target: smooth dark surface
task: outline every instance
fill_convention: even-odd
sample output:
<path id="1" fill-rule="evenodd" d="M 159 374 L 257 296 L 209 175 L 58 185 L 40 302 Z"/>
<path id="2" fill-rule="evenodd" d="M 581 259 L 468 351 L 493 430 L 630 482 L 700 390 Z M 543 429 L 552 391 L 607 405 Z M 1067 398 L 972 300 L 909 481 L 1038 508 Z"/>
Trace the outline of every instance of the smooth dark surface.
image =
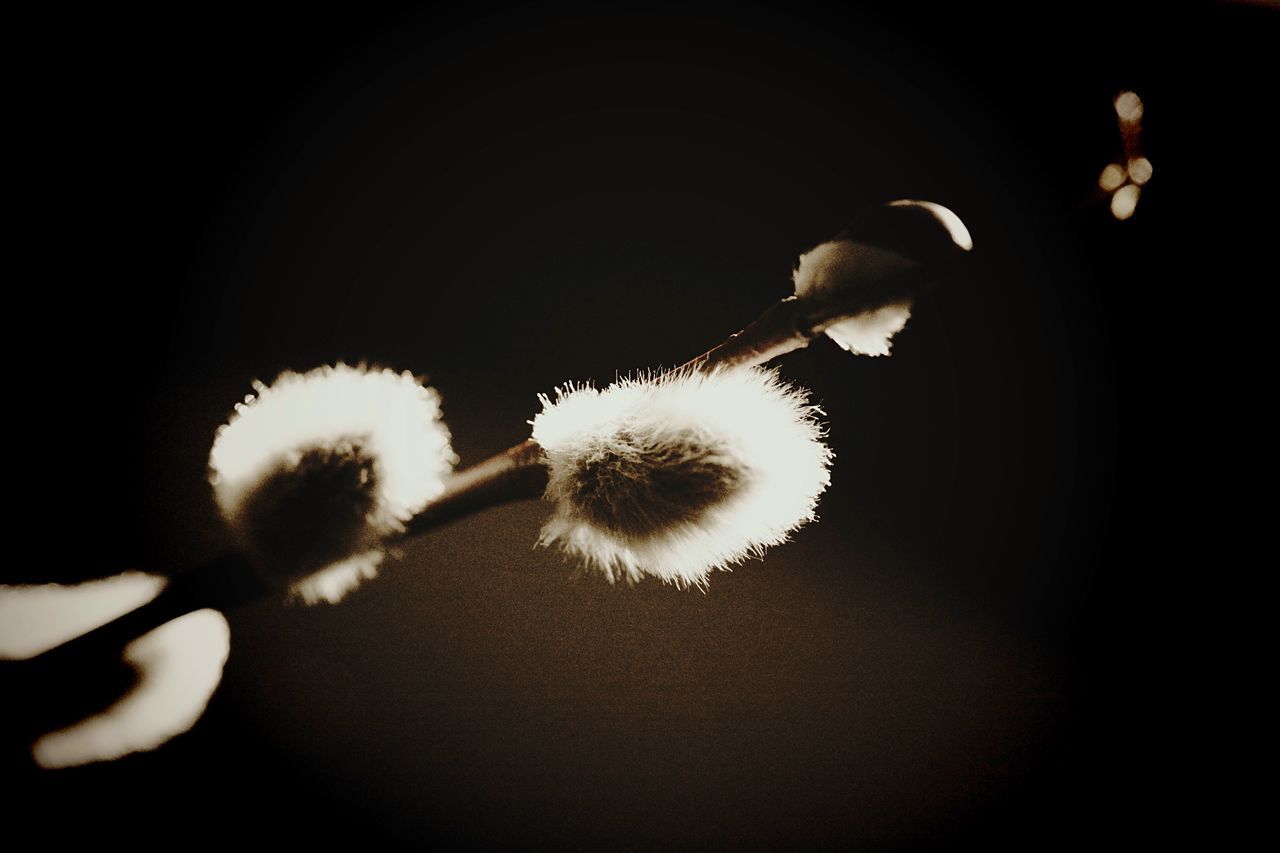
<path id="1" fill-rule="evenodd" d="M 837 459 L 819 522 L 761 560 L 714 577 L 708 594 L 649 584 L 613 587 L 532 546 L 547 510 L 534 502 L 495 508 L 416 540 L 342 607 L 251 606 L 231 614 L 232 649 L 222 685 L 197 728 L 154 753 L 78 770 L 37 774 L 5 743 L 11 810 L 41 838 L 170 850 L 178 842 L 522 849 L 745 847 L 1078 849 L 1101 838 L 1143 840 L 1171 777 L 1151 644 L 1164 578 L 1132 525 L 1150 496 L 1148 443 L 1163 370 L 1150 294 L 1166 284 L 1167 226 L 1191 145 L 1176 129 L 1193 120 L 1172 49 L 1194 40 L 1200 82 L 1247 81 L 1274 16 L 1257 9 L 1205 5 L 1192 21 L 1122 3 L 999 14 L 901 4 L 843 9 L 631 6 L 608 12 L 533 5 L 442 13 L 367 4 L 337 13 L 226 4 L 205 11 L 91 12 L 17 27 L 32 56 L 15 104 L 28 240 L 31 338 L 9 402 L 34 423 L 14 450 L 35 554 L 5 564 L 7 582 L 86 579 L 130 568 L 183 573 L 229 545 L 203 476 L 214 431 L 255 380 L 346 358 L 423 372 L 438 389 L 464 465 L 525 440 L 539 393 L 567 380 L 609 381 L 618 371 L 676 365 L 717 343 L 787 293 L 794 259 L 870 206 L 896 197 L 937 200 L 962 216 L 976 241 L 970 273 L 924 299 L 888 359 L 854 359 L 823 341 L 784 359 L 783 372 L 822 403 Z M 1097 172 L 1120 150 L 1110 98 L 1127 86 L 1143 95 L 1153 178 L 1132 221 L 1117 224 L 1095 198 Z M 1180 38 L 1144 38 L 1147 13 Z"/>

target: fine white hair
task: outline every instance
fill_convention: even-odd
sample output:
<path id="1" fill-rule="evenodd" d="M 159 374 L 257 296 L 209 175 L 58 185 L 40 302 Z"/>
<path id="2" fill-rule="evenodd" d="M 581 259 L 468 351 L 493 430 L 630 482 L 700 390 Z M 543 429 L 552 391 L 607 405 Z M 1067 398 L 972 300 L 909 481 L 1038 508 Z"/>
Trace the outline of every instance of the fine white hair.
<path id="1" fill-rule="evenodd" d="M 341 364 L 321 367 L 306 373 L 285 372 L 269 386 L 259 381 L 218 433 L 209 457 L 210 478 L 219 508 L 265 572 L 287 580 L 292 594 L 308 602 L 339 600 L 363 580 L 375 576 L 383 556 L 382 539 L 403 530 L 403 524 L 443 491 L 443 481 L 456 461 L 440 411 L 439 396 L 410 373 Z"/>
<path id="2" fill-rule="evenodd" d="M 786 540 L 793 530 L 812 519 L 818 497 L 828 484 L 831 452 L 823 442 L 818 408 L 809 404 L 805 392 L 786 385 L 773 370 L 739 367 L 705 372 L 684 370 L 662 376 L 620 380 L 604 389 L 571 385 L 557 390 L 554 401 L 542 395 L 543 410 L 533 420 L 533 437 L 544 449 L 550 477 L 545 495 L 556 507 L 541 533 L 540 544 L 558 546 L 614 580 L 653 576 L 677 585 L 705 587 L 710 571 L 727 568 Z"/>

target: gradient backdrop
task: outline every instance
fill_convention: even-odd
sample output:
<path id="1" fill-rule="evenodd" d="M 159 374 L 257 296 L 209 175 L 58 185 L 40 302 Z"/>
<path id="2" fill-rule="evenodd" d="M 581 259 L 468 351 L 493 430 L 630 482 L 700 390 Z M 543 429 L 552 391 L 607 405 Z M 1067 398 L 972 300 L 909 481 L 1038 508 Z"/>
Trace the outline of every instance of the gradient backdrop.
<path id="1" fill-rule="evenodd" d="M 494 509 L 417 540 L 347 604 L 306 609 L 265 602 L 231 614 L 232 652 L 221 687 L 198 727 L 157 752 L 80 770 L 34 774 L 8 749 L 15 818 L 60 843 L 364 844 L 375 850 L 452 844 L 491 849 L 813 848 L 922 849 L 962 842 L 1040 850 L 1143 832 L 1133 794 L 1160 765 L 1136 649 L 1144 628 L 1132 609 L 1151 572 L 1131 555 L 1126 518 L 1138 474 L 1125 464 L 1142 407 L 1139 300 L 1175 180 L 1173 60 L 1135 4 L 942 13 L 915 4 L 821 7 L 624 5 L 610 11 L 542 4 L 443 11 L 388 5 L 332 10 L 223 4 L 202 10 L 85 13 L 23 29 L 33 83 L 15 93 L 24 155 L 10 165 L 41 190 L 23 211 L 37 264 L 10 284 L 31 298 L 10 314 L 11 335 L 34 334 L 15 359 L 14 419 L 31 419 L 11 448 L 30 510 L 20 522 L 39 550 L 4 567 L 6 581 L 78 580 L 132 568 L 181 573 L 227 548 L 203 474 L 212 435 L 252 380 L 345 358 L 421 372 L 439 391 L 464 465 L 525 439 L 537 396 L 559 383 L 678 363 L 709 348 L 787 292 L 794 259 L 870 205 L 898 197 L 938 200 L 962 216 L 977 243 L 968 275 L 922 300 L 889 359 L 853 359 L 824 340 L 782 362 L 783 371 L 823 405 L 837 459 L 819 521 L 761 560 L 715 576 L 706 595 L 653 584 L 613 587 L 532 546 L 547 510 L 536 503 Z M 1154 177 L 1132 221 L 1117 224 L 1091 192 L 1120 147 L 1110 100 L 1123 87 L 1142 94 Z M 1261 11 L 1205 7 L 1196 23 L 1246 41 Z"/>

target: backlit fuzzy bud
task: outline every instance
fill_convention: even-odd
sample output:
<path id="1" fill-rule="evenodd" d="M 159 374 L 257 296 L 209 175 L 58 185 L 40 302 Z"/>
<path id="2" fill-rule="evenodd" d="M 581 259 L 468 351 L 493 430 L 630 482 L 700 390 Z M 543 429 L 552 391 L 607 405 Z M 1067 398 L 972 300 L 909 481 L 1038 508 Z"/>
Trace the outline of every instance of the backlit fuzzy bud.
<path id="1" fill-rule="evenodd" d="M 533 437 L 544 449 L 549 476 L 545 497 L 555 504 L 554 514 L 544 527 L 539 544 L 555 544 L 613 579 L 653 576 L 680 586 L 705 586 L 710 571 L 727 568 L 786 540 L 791 531 L 813 519 L 817 498 L 828 484 L 831 453 L 821 440 L 822 430 L 804 393 L 783 383 L 773 371 L 742 367 L 705 372 L 686 370 L 658 377 L 622 380 L 602 390 L 573 386 L 557 390 L 555 401 L 542 397 L 543 409 L 533 422 Z"/>
<path id="2" fill-rule="evenodd" d="M 39 737 L 32 749 L 36 763 L 45 768 L 67 767 L 114 759 L 130 753 L 151 750 L 190 729 L 200 717 L 220 681 L 229 650 L 229 626 L 221 612 L 205 609 L 177 617 L 132 640 L 122 649 L 122 659 L 136 671 L 137 680 L 117 702 L 83 720 Z M 74 585 L 53 584 L 10 586 L 0 585 L 0 660 L 25 660 L 44 653 L 157 598 L 169 580 L 157 575 L 132 572 Z"/>
<path id="3" fill-rule="evenodd" d="M 844 240 L 838 240 L 821 244 L 802 256 L 793 277 L 797 297 L 826 296 L 855 280 L 849 271 L 857 270 L 859 274 L 882 276 L 904 272 L 915 266 L 912 262 L 891 251 Z M 895 301 L 838 321 L 824 330 L 828 336 L 843 348 L 855 354 L 878 356 L 889 354 L 893 335 L 902 330 L 910 317 L 912 302 L 911 297 L 903 297 Z"/>
<path id="4" fill-rule="evenodd" d="M 201 717 L 220 682 L 230 649 L 230 628 L 224 616 L 216 610 L 206 609 L 187 613 L 130 642 L 123 651 L 123 659 L 138 672 L 138 681 L 124 697 L 103 711 L 70 726 L 45 734 L 32 746 L 33 758 L 44 768 L 59 768 L 112 760 L 131 753 L 152 750 L 192 728 Z"/>
<path id="5" fill-rule="evenodd" d="M 889 355 L 892 337 L 904 328 L 909 318 L 917 287 L 954 258 L 971 250 L 973 242 L 967 229 L 957 215 L 941 205 L 928 201 L 900 200 L 879 208 L 834 238 L 801 255 L 793 277 L 796 298 L 814 303 L 856 307 L 853 311 L 844 310 L 819 327 L 840 346 L 853 353 L 872 356 Z"/>
<path id="6" fill-rule="evenodd" d="M 440 492 L 455 460 L 436 391 L 422 386 L 413 374 L 341 365 L 301 373 L 285 372 L 270 386 L 254 383 L 256 394 L 238 405 L 229 423 L 219 429 L 210 457 L 210 477 L 220 510 L 266 574 L 289 585 L 291 592 L 310 604 L 320 600 L 336 602 L 365 579 L 375 576 L 383 556 L 382 539 L 403 530 L 403 524 Z"/>

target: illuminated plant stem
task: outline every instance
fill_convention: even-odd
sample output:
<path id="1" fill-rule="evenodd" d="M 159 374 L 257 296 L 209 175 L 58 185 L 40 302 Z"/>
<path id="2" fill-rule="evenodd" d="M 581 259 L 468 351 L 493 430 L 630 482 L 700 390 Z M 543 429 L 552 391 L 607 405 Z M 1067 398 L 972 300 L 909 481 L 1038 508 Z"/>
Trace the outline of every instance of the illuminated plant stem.
<path id="1" fill-rule="evenodd" d="M 445 479 L 445 491 L 407 523 L 404 536 L 415 535 L 489 507 L 516 500 L 539 497 L 547 486 L 547 472 L 542 463 L 542 449 L 532 438 L 484 461 L 453 474 Z"/>
<path id="2" fill-rule="evenodd" d="M 214 608 L 224 612 L 280 591 L 262 579 L 244 555 L 229 553 L 195 570 L 174 578 L 153 601 L 32 659 L 61 665 L 109 650 L 117 654 L 129 641 L 181 615 L 204 608 Z M 841 319 L 915 293 L 926 283 L 919 274 L 908 272 L 823 300 L 788 297 L 774 304 L 749 325 L 710 350 L 671 372 L 760 365 L 807 345 L 827 327 Z M 417 535 L 496 505 L 542 497 L 549 479 L 541 447 L 531 438 L 498 454 L 445 478 L 443 493 L 425 506 L 393 540 Z"/>
<path id="3" fill-rule="evenodd" d="M 741 331 L 731 336 L 719 345 L 677 369 L 710 369 L 719 367 L 758 366 L 807 345 L 827 328 L 840 321 L 913 296 L 929 283 L 920 270 L 910 270 L 820 299 L 791 296 L 777 302 Z"/>
<path id="4" fill-rule="evenodd" d="M 487 507 L 513 501 L 541 497 L 547 485 L 547 472 L 543 462 L 541 447 L 531 438 L 482 462 L 447 477 L 443 494 L 429 504 L 407 526 L 409 533 L 420 533 L 440 524 Z M 815 311 L 812 305 L 791 296 L 775 304 L 746 328 L 730 337 L 716 347 L 670 372 L 759 365 L 808 344 L 827 324 L 818 318 L 827 311 Z"/>
<path id="5" fill-rule="evenodd" d="M 829 326 L 843 319 L 913 295 L 929 282 L 915 270 L 884 278 L 856 290 L 842 292 L 823 300 L 786 297 L 773 305 L 741 331 L 732 335 L 716 347 L 669 372 L 761 365 L 809 344 Z M 512 501 L 541 497 L 548 482 L 540 447 L 531 438 L 480 463 L 446 478 L 446 491 L 408 524 L 414 534 L 484 507 Z"/>

